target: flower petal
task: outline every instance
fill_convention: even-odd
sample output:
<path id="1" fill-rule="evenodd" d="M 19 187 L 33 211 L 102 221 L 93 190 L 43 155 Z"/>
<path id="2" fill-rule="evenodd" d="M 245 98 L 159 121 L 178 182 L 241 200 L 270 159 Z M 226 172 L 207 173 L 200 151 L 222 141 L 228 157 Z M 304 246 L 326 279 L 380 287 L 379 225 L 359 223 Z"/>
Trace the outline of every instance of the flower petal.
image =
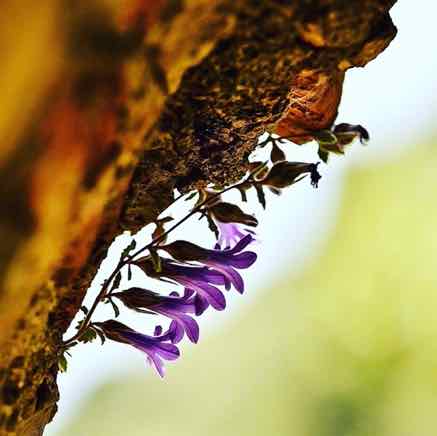
<path id="1" fill-rule="evenodd" d="M 244 293 L 244 282 L 241 276 L 235 269 L 230 266 L 224 265 L 217 262 L 207 262 L 211 267 L 216 269 L 224 275 L 227 279 L 227 283 L 225 289 L 230 290 L 230 284 L 232 284 L 236 290 L 240 293 Z"/>
<path id="2" fill-rule="evenodd" d="M 195 312 L 196 316 L 200 316 L 209 306 L 209 304 L 207 300 L 202 295 L 198 294 L 197 293 L 194 299 L 195 308 L 196 308 Z"/>
<path id="3" fill-rule="evenodd" d="M 234 256 L 230 259 L 229 260 L 228 264 L 233 266 L 236 268 L 241 269 L 245 269 L 249 267 L 256 261 L 257 257 L 256 253 L 248 251 L 248 252 L 241 253 Z"/>
<path id="4" fill-rule="evenodd" d="M 198 342 L 199 336 L 199 327 L 197 322 L 191 317 L 187 315 L 186 315 L 181 314 L 178 318 L 191 342 L 196 343 Z"/>

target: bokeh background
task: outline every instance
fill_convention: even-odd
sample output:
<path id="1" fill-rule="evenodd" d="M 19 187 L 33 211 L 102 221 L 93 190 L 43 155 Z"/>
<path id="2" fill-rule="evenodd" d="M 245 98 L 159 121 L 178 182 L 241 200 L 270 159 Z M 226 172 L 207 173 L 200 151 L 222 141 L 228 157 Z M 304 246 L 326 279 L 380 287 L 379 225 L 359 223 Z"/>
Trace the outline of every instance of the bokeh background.
<path id="1" fill-rule="evenodd" d="M 44 434 L 51 436 L 117 436 L 284 435 L 353 436 L 376 435 L 393 436 L 434 434 L 437 429 L 437 217 L 436 193 L 437 179 L 437 139 L 434 119 L 437 114 L 437 58 L 435 54 L 437 4 L 424 0 L 415 2 L 399 1 L 391 15 L 400 32 L 389 48 L 363 70 L 352 70 L 347 75 L 338 122 L 362 123 L 372 134 L 368 148 L 354 144 L 343 158 L 332 158 L 328 166 L 322 166 L 323 179 L 318 190 L 313 190 L 305 180 L 278 198 L 270 196 L 265 214 L 251 201 L 259 220 L 257 251 L 260 259 L 245 275 L 248 290 L 244 296 L 229 295 L 227 312 L 208 314 L 200 319 L 201 339 L 198 345 L 183 344 L 180 361 L 167 365 L 167 377 L 162 381 L 150 370 L 140 352 L 114 343 L 85 345 L 75 348 L 67 373 L 60 375 L 61 399 L 58 413 Z M 289 160 L 317 160 L 315 143 L 299 147 L 289 144 L 286 149 Z M 183 235 L 200 244 L 211 244 L 211 237 L 196 221 L 183 228 Z M 149 332 L 156 320 L 123 312 L 123 320 Z M 118 238 L 95 283 L 102 279 L 128 235 Z M 139 238 L 147 238 L 147 229 Z"/>

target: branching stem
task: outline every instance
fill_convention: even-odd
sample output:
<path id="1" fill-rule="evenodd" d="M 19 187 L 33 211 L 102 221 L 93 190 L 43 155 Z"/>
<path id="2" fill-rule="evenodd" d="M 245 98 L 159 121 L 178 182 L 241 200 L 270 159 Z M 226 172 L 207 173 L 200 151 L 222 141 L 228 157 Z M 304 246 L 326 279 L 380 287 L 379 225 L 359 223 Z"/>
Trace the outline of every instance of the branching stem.
<path id="1" fill-rule="evenodd" d="M 258 168 L 249 174 L 247 178 L 235 185 L 230 186 L 209 196 L 197 205 L 186 215 L 167 230 L 154 239 L 148 244 L 138 250 L 131 255 L 127 254 L 125 257 L 120 259 L 119 263 L 107 279 L 103 282 L 102 287 L 85 317 L 78 330 L 73 336 L 63 342 L 61 349 L 66 350 L 82 337 L 89 327 L 91 319 L 99 303 L 104 300 L 113 281 L 122 268 L 130 263 L 138 256 L 161 242 L 173 231 L 195 214 L 201 211 L 202 208 L 212 202 L 223 194 L 244 184 L 255 182 L 254 176 L 259 170 Z M 169 207 L 172 205 L 184 195 L 182 194 L 175 199 Z"/>

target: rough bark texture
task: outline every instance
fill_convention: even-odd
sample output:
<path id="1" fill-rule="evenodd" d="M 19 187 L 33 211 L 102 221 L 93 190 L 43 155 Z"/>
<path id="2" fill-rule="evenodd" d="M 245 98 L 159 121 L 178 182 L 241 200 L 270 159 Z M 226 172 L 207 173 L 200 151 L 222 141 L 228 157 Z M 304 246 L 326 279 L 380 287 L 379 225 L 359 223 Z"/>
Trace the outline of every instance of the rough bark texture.
<path id="1" fill-rule="evenodd" d="M 3 6 L 10 21 L 29 23 L 29 31 L 20 39 L 12 32 L 3 31 L 0 40 L 11 44 L 3 69 L 15 78 L 8 94 L 0 81 L 0 99 L 5 110 L 0 125 L 0 170 L 2 181 L 0 271 L 0 382 L 0 435 L 39 435 L 56 411 L 57 350 L 61 337 L 78 310 L 85 293 L 112 239 L 123 230 L 138 231 L 171 202 L 173 189 L 184 190 L 211 182 L 221 186 L 237 180 L 245 173 L 247 156 L 254 149 L 258 135 L 266 130 L 277 131 L 298 143 L 311 139 L 311 131 L 329 127 L 336 115 L 345 70 L 354 66 L 364 66 L 387 46 L 396 33 L 388 13 L 395 0 L 297 0 L 293 1 L 207 0 L 138 0 L 101 2 L 44 0 L 36 13 L 30 3 L 9 1 Z M 14 61 L 25 57 L 24 66 Z"/>

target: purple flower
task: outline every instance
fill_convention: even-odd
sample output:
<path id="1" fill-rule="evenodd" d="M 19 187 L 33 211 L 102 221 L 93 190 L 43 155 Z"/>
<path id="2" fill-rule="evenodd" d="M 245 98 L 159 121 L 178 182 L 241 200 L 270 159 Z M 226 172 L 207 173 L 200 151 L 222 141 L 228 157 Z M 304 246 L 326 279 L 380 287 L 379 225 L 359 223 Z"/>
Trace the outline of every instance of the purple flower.
<path id="1" fill-rule="evenodd" d="M 233 204 L 224 202 L 220 202 L 207 209 L 217 227 L 218 233 L 218 240 L 215 247 L 216 249 L 225 248 L 229 248 L 243 238 L 247 234 L 249 233 L 253 235 L 255 234 L 252 230 L 246 229 L 246 226 L 256 227 L 258 223 L 257 219 L 253 216 L 245 213 L 237 206 Z"/>
<path id="2" fill-rule="evenodd" d="M 205 265 L 209 266 L 215 270 L 222 273 L 226 279 L 225 288 L 229 291 L 231 283 L 239 293 L 244 293 L 244 282 L 241 276 L 236 269 L 245 269 L 251 266 L 256 261 L 257 255 L 253 252 L 249 251 L 243 252 L 241 251 L 255 239 L 249 234 L 241 239 L 232 249 L 222 250 L 209 250 L 208 260 L 204 261 Z"/>
<path id="3" fill-rule="evenodd" d="M 231 283 L 239 293 L 244 293 L 244 283 L 241 276 L 235 269 L 244 269 L 249 267 L 256 261 L 257 255 L 250 251 L 242 252 L 254 239 L 250 233 L 241 239 L 232 249 L 218 250 L 209 250 L 186 241 L 177 241 L 159 248 L 166 251 L 177 260 L 182 262 L 191 261 L 196 261 L 205 265 L 222 274 L 225 279 L 225 288 L 229 291 Z"/>
<path id="4" fill-rule="evenodd" d="M 159 375 L 163 378 L 164 372 L 163 360 L 176 360 L 180 355 L 179 349 L 175 345 L 165 342 L 167 339 L 166 335 L 160 336 L 150 336 L 142 334 L 115 320 L 106 320 L 108 321 L 95 323 L 93 324 L 102 330 L 107 338 L 119 342 L 128 344 L 138 349 L 146 354 L 148 362 L 155 367 Z"/>
<path id="5" fill-rule="evenodd" d="M 183 338 L 185 331 L 181 324 L 174 320 L 172 320 L 167 331 L 163 334 L 162 331 L 163 331 L 161 326 L 159 325 L 155 327 L 155 333 L 154 331 L 155 336 L 159 335 L 161 337 L 171 341 L 172 343 L 176 343 L 180 342 Z"/>
<path id="6" fill-rule="evenodd" d="M 198 313 L 201 309 L 193 291 L 186 289 L 184 294 L 181 298 L 176 292 L 171 293 L 170 296 L 162 296 L 152 291 L 135 287 L 122 292 L 112 293 L 111 296 L 120 299 L 127 307 L 140 312 L 147 312 L 151 311 L 154 313 L 160 314 L 172 319 L 172 323 L 168 332 L 169 339 L 174 343 L 178 343 L 186 333 L 191 342 L 197 343 L 199 336 L 199 326 L 190 314 Z"/>
<path id="7" fill-rule="evenodd" d="M 151 263 L 140 259 L 134 263 L 145 271 L 147 275 L 164 281 L 170 280 L 179 284 L 189 290 L 196 292 L 196 296 L 194 297 L 195 315 L 201 315 L 210 304 L 215 310 L 223 310 L 226 306 L 225 298 L 223 294 L 215 285 L 224 285 L 226 281 L 225 277 L 220 273 L 205 267 L 183 265 L 168 259 L 161 259 L 161 272 L 156 272 Z"/>
<path id="8" fill-rule="evenodd" d="M 225 223 L 215 219 L 218 229 L 219 233 L 219 237 L 215 246 L 216 249 L 224 248 L 229 249 L 233 244 L 237 243 L 245 236 L 249 233 L 254 235 L 254 231 L 244 228 L 241 224 L 235 223 Z"/>

